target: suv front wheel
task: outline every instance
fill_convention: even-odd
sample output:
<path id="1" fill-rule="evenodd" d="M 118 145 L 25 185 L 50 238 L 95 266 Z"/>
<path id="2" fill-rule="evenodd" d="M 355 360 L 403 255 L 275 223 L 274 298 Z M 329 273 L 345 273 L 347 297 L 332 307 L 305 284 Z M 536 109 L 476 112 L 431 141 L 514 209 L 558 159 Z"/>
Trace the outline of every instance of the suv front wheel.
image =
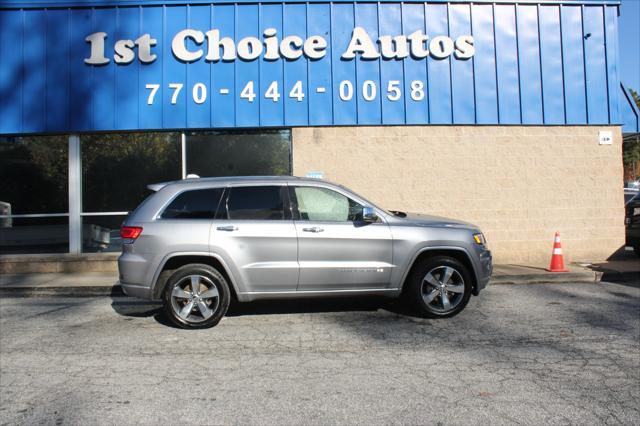
<path id="1" fill-rule="evenodd" d="M 211 266 L 203 264 L 190 264 L 181 267 L 174 272 L 168 280 L 164 291 L 163 300 L 164 308 L 167 315 L 177 326 L 184 328 L 192 328 L 196 329 L 213 327 L 220 321 L 227 311 L 230 301 L 230 292 L 228 284 L 224 276 Z"/>
<path id="2" fill-rule="evenodd" d="M 464 309 L 470 298 L 472 289 L 471 277 L 466 267 L 456 259 L 448 256 L 435 256 L 425 260 L 415 267 L 409 279 L 406 295 L 421 316 L 432 318 L 440 318 L 454 316 Z"/>

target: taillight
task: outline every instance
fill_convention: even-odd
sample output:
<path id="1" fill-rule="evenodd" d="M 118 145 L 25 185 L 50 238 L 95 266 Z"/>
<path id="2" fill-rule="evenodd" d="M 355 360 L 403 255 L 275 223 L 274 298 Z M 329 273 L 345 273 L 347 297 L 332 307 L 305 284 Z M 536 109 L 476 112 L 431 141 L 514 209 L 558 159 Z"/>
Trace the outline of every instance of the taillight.
<path id="1" fill-rule="evenodd" d="M 133 239 L 135 240 L 141 233 L 143 229 L 142 227 L 136 227 L 122 226 L 120 230 L 120 237 L 123 239 Z"/>

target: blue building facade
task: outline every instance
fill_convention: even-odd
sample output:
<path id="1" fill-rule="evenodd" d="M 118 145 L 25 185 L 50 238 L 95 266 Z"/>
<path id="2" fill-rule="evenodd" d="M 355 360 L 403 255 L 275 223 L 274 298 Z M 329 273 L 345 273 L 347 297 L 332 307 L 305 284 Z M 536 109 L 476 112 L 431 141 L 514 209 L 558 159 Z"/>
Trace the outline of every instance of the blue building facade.
<path id="1" fill-rule="evenodd" d="M 620 99 L 617 34 L 618 2 L 536 1 L 376 1 L 185 1 L 8 1 L 0 3 L 0 134 L 19 134 L 163 129 L 357 125 L 458 124 L 555 125 L 620 124 Z"/>

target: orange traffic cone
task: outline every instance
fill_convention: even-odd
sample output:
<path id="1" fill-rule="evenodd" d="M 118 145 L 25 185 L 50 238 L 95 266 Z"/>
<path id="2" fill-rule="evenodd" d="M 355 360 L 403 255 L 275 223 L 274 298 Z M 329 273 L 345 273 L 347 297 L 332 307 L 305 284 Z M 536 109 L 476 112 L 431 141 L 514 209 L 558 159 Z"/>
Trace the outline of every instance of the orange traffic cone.
<path id="1" fill-rule="evenodd" d="M 551 260 L 550 265 L 547 271 L 552 272 L 568 272 L 564 265 L 563 255 L 562 250 L 560 238 L 560 233 L 557 231 L 555 234 L 554 242 Z"/>

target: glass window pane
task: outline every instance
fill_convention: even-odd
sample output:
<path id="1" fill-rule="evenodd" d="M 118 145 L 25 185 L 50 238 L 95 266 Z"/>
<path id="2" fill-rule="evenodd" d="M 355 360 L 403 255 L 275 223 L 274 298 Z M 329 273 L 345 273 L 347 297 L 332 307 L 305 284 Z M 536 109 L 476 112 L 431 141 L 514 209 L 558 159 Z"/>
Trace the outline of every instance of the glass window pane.
<path id="1" fill-rule="evenodd" d="M 132 211 L 150 193 L 146 186 L 155 183 L 181 179 L 181 133 L 143 133 L 85 135 L 81 136 L 83 212 Z"/>
<path id="2" fill-rule="evenodd" d="M 68 213 L 68 136 L 31 136 L 29 137 L 0 137 L 0 202 L 10 204 L 12 214 L 57 213 Z"/>
<path id="3" fill-rule="evenodd" d="M 297 202 L 300 220 L 319 221 L 332 221 L 341 222 L 362 220 L 362 206 L 358 203 L 339 193 L 325 188 L 313 187 L 295 187 L 294 190 Z"/>
<path id="4" fill-rule="evenodd" d="M 202 177 L 268 175 L 291 175 L 291 130 L 260 130 L 256 131 L 244 130 L 236 131 L 195 132 L 186 134 L 186 143 L 187 173 L 196 174 Z"/>
<path id="5" fill-rule="evenodd" d="M 223 188 L 186 191 L 177 196 L 164 211 L 161 216 L 164 219 L 211 219 L 215 218 L 216 211 L 223 192 Z"/>
<path id="6" fill-rule="evenodd" d="M 69 249 L 69 236 L 68 217 L 48 217 L 44 218 L 0 218 L 0 254 L 55 253 L 66 253 Z"/>
<path id="7" fill-rule="evenodd" d="M 235 219 L 272 220 L 283 220 L 284 216 L 284 204 L 281 195 L 282 191 L 280 186 L 261 186 L 259 187 L 237 187 L 231 188 L 228 200 L 228 219 Z"/>
<path id="8" fill-rule="evenodd" d="M 122 250 L 120 235 L 120 228 L 127 215 L 120 215 L 116 216 L 82 216 L 82 250 L 84 253 L 107 252 L 117 252 Z"/>

